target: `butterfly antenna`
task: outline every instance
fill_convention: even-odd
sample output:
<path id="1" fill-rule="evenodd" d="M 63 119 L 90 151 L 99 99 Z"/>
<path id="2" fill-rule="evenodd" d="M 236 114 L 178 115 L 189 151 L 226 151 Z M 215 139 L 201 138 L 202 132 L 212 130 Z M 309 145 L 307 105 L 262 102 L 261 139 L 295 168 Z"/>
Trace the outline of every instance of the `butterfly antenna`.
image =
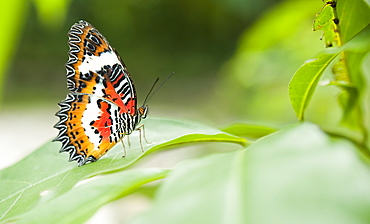
<path id="1" fill-rule="evenodd" d="M 167 82 L 170 77 L 175 73 L 173 71 L 160 85 L 157 89 L 156 88 L 153 93 L 154 86 L 158 83 L 159 79 L 157 76 L 157 78 L 153 84 L 144 101 L 143 106 L 145 106 L 152 96 L 163 86 L 165 82 Z"/>
<path id="2" fill-rule="evenodd" d="M 149 97 L 155 86 L 159 80 L 159 77 L 157 77 L 151 88 L 146 96 L 146 97 L 144 101 L 143 106 L 147 103 L 150 98 L 151 97 Z"/>

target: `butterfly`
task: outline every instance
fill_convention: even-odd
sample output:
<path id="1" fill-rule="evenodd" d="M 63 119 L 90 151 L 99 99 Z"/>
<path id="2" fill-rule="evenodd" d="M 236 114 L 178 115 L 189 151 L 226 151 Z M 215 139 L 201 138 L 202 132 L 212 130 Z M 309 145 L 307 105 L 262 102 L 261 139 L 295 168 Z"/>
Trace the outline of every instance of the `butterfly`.
<path id="1" fill-rule="evenodd" d="M 66 99 L 59 103 L 60 109 L 56 114 L 60 119 L 54 127 L 59 130 L 59 133 L 53 141 L 60 141 L 62 145 L 60 152 L 67 152 L 70 154 L 69 161 L 77 161 L 79 166 L 89 163 L 94 162 L 100 158 L 118 142 L 122 140 L 124 136 L 129 135 L 135 130 L 139 129 L 140 120 L 147 118 L 148 108 L 144 101 L 143 106 L 137 108 L 137 97 L 134 85 L 127 69 L 119 55 L 102 34 L 94 27 L 86 21 L 81 20 L 73 25 L 68 33 L 69 58 L 65 66 L 67 71 L 67 88 L 71 91 L 67 95 Z"/>

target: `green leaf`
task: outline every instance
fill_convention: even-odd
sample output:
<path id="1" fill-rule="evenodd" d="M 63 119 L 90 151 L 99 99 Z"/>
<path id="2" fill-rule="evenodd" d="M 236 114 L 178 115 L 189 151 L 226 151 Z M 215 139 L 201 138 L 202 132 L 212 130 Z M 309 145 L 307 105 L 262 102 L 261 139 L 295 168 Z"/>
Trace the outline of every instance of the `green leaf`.
<path id="1" fill-rule="evenodd" d="M 289 84 L 289 94 L 292 106 L 299 120 L 304 120 L 304 112 L 316 88 L 321 77 L 329 65 L 338 54 L 339 53 L 321 53 L 313 59 L 307 61 L 297 70 Z M 313 26 L 315 31 L 323 29 L 326 47 L 336 46 L 340 45 L 340 37 L 339 39 L 337 24 L 333 21 L 337 20 L 336 12 L 335 8 L 336 2 L 327 2 L 322 9 L 316 16 Z"/>
<path id="2" fill-rule="evenodd" d="M 143 145 L 145 151 L 143 154 L 139 142 L 139 137 L 137 131 L 131 135 L 131 147 L 127 149 L 127 156 L 122 159 L 123 151 L 122 145 L 118 144 L 103 157 L 99 161 L 79 167 L 75 162 L 69 163 L 67 158 L 69 157 L 68 153 L 58 153 L 61 144 L 49 142 L 13 166 L 0 171 L 0 222 L 19 219 L 21 215 L 34 207 L 42 198 L 41 193 L 47 191 L 51 191 L 53 198 L 68 191 L 77 183 L 82 180 L 104 173 L 119 171 L 132 164 L 142 157 L 148 154 L 159 150 L 165 148 L 187 144 L 208 141 L 212 142 L 215 141 L 245 144 L 246 140 L 223 132 L 219 130 L 198 124 L 189 122 L 168 119 L 150 118 L 144 120 L 146 135 L 151 144 Z"/>
<path id="3" fill-rule="evenodd" d="M 59 223 L 63 224 L 72 223 L 82 223 L 89 219 L 99 208 L 108 203 L 118 199 L 132 192 L 141 185 L 165 177 L 168 172 L 167 170 L 159 169 L 137 169 L 106 175 L 104 175 L 87 182 L 61 195 L 40 203 L 23 217 L 24 218 L 18 223 Z M 47 194 L 51 194 L 54 192 L 44 192 L 43 197 L 47 197 Z"/>
<path id="4" fill-rule="evenodd" d="M 289 84 L 289 94 L 292 106 L 299 120 L 304 120 L 304 112 L 315 90 L 318 83 L 324 72 L 332 61 L 338 54 L 333 54 L 321 53 L 314 59 L 307 61 L 297 70 Z"/>
<path id="5" fill-rule="evenodd" d="M 243 123 L 236 123 L 222 129 L 221 130 L 228 133 L 238 136 L 253 138 L 260 138 L 266 135 L 268 135 L 276 131 L 277 130 L 273 128 L 260 125 L 249 124 Z"/>
<path id="6" fill-rule="evenodd" d="M 260 139 L 245 150 L 213 155 L 180 163 L 163 182 L 159 190 L 155 201 L 151 210 L 136 217 L 130 223 L 134 224 L 159 223 L 163 224 L 207 223 L 219 224 L 230 223 L 236 224 L 253 223 L 334 223 L 338 224 L 359 223 L 368 223 L 370 203 L 370 176 L 369 167 L 363 163 L 356 152 L 357 148 L 349 141 L 329 136 L 316 126 L 310 123 L 299 123 Z"/>

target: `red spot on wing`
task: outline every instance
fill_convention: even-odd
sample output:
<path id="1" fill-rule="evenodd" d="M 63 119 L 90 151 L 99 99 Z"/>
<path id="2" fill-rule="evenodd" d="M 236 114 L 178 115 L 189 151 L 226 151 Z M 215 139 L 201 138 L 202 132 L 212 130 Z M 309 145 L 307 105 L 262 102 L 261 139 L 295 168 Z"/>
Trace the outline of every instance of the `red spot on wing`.
<path id="1" fill-rule="evenodd" d="M 109 109 L 109 103 L 103 101 L 99 102 L 101 111 L 101 113 L 100 118 L 94 122 L 93 126 L 99 131 L 99 135 L 103 136 L 102 137 L 102 141 L 106 141 L 109 140 L 109 136 L 112 134 L 110 128 L 112 125 L 111 115 Z"/>

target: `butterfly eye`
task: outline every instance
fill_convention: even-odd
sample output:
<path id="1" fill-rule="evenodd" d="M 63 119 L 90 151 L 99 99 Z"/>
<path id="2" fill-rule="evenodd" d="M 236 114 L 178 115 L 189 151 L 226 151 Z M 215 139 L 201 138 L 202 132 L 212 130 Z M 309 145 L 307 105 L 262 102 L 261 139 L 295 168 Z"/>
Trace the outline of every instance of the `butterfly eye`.
<path id="1" fill-rule="evenodd" d="M 142 106 L 144 107 L 140 107 L 138 110 L 139 115 L 140 114 L 142 119 L 145 119 L 147 116 L 148 111 L 148 107 L 146 106 Z"/>

